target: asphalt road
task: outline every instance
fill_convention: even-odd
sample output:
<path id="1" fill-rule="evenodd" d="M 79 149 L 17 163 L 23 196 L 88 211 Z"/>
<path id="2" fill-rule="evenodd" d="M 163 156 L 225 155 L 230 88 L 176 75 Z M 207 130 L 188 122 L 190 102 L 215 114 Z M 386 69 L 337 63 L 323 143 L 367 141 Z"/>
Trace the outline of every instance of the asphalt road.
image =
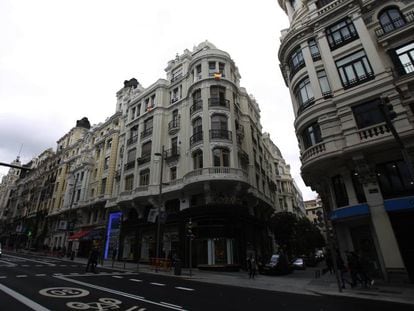
<path id="1" fill-rule="evenodd" d="M 84 273 L 85 265 L 74 262 L 37 256 L 11 253 L 5 253 L 0 259 L 0 310 L 8 311 L 33 310 L 39 311 L 54 310 L 107 310 L 130 311 L 159 310 L 284 310 L 294 311 L 299 310 L 314 311 L 328 310 L 343 311 L 374 310 L 378 311 L 387 310 L 397 310 L 402 311 L 414 309 L 411 305 L 342 297 L 291 294 L 278 292 L 205 283 L 179 278 L 143 273 L 126 273 L 122 271 L 100 268 L 98 274 Z"/>

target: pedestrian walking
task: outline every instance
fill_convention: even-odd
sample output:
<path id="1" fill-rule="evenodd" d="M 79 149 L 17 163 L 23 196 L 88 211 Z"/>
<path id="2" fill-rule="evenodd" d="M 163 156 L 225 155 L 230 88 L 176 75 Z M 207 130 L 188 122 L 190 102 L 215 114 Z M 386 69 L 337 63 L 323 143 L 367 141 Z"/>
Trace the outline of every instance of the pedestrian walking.
<path id="1" fill-rule="evenodd" d="M 90 271 L 89 270 L 89 268 L 91 268 L 91 272 L 96 273 L 97 273 L 96 269 L 98 261 L 99 253 L 97 248 L 93 248 L 90 253 L 89 255 L 87 264 L 86 268 L 86 272 Z"/>
<path id="2" fill-rule="evenodd" d="M 325 256 L 326 270 L 327 272 L 328 270 L 330 274 L 333 274 L 334 270 L 333 262 L 332 257 L 332 255 L 330 251 L 328 250 Z"/>
<path id="3" fill-rule="evenodd" d="M 249 279 L 254 279 L 256 273 L 257 267 L 256 261 L 255 260 L 253 256 L 254 255 L 250 255 L 250 256 L 247 260 L 247 266 L 249 275 Z"/>

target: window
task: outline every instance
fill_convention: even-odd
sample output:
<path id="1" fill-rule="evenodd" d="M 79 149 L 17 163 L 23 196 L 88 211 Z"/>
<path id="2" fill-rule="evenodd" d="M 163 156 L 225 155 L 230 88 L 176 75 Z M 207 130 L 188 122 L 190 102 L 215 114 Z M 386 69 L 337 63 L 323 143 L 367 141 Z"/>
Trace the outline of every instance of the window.
<path id="1" fill-rule="evenodd" d="M 137 142 L 138 134 L 138 125 L 136 125 L 130 128 L 130 132 L 129 137 L 127 141 L 127 145 L 133 144 L 133 143 Z"/>
<path id="2" fill-rule="evenodd" d="M 305 66 L 305 63 L 302 52 L 300 47 L 297 47 L 292 53 L 289 58 L 289 62 L 290 74 L 291 77 L 298 71 Z"/>
<path id="3" fill-rule="evenodd" d="M 404 161 L 394 161 L 392 162 L 382 163 L 377 165 L 376 171 L 382 194 L 385 199 L 402 196 L 408 196 L 414 194 L 414 181 L 410 177 L 409 171 Z"/>
<path id="4" fill-rule="evenodd" d="M 321 57 L 318 45 L 317 46 L 316 40 L 312 38 L 313 39 L 308 40 L 308 43 L 311 55 L 313 60 L 316 61 L 321 59 Z"/>
<path id="5" fill-rule="evenodd" d="M 194 169 L 198 169 L 203 168 L 203 154 L 202 150 L 197 150 L 192 154 L 193 160 L 193 165 Z"/>
<path id="6" fill-rule="evenodd" d="M 331 91 L 329 83 L 325 70 L 321 70 L 317 72 L 317 75 L 319 83 L 323 97 L 327 97 L 331 96 Z"/>
<path id="7" fill-rule="evenodd" d="M 149 141 L 145 143 L 142 146 L 141 153 L 141 157 L 151 157 L 152 141 Z"/>
<path id="8" fill-rule="evenodd" d="M 337 176 L 332 177 L 332 185 L 335 197 L 337 207 L 341 207 L 346 206 L 349 204 L 348 197 L 345 185 L 343 179 L 341 175 L 337 175 Z"/>
<path id="9" fill-rule="evenodd" d="M 178 153 L 178 137 L 175 137 L 171 138 L 171 155 L 177 155 Z"/>
<path id="10" fill-rule="evenodd" d="M 414 73 L 414 43 L 411 43 L 409 44 L 398 49 L 397 48 L 395 52 L 402 68 L 401 72 L 404 74 Z"/>
<path id="11" fill-rule="evenodd" d="M 352 173 L 351 171 L 351 176 L 352 182 L 357 199 L 359 203 L 363 203 L 367 201 L 364 192 L 362 183 L 361 183 L 357 173 L 354 170 Z"/>
<path id="12" fill-rule="evenodd" d="M 326 31 L 328 40 L 331 50 L 333 50 L 342 46 L 348 42 L 352 41 L 358 38 L 358 35 L 352 22 L 349 18 L 340 22 L 329 27 Z"/>
<path id="13" fill-rule="evenodd" d="M 201 64 L 200 64 L 196 66 L 195 71 L 195 80 L 200 80 L 202 77 L 202 69 Z"/>
<path id="14" fill-rule="evenodd" d="M 177 176 L 177 168 L 175 167 L 171 167 L 170 170 L 170 180 L 176 180 Z"/>
<path id="15" fill-rule="evenodd" d="M 141 105 L 140 103 L 137 107 L 137 117 L 140 116 L 141 106 Z"/>
<path id="16" fill-rule="evenodd" d="M 307 76 L 306 78 L 299 82 L 298 86 L 296 87 L 295 92 L 296 99 L 299 105 L 299 113 L 314 103 L 314 97 L 312 89 L 309 78 Z"/>
<path id="17" fill-rule="evenodd" d="M 178 88 L 174 88 L 171 94 L 171 103 L 173 103 L 179 100 L 179 88 L 177 87 Z"/>
<path id="18" fill-rule="evenodd" d="M 228 167 L 230 166 L 229 161 L 230 157 L 230 153 L 228 149 L 222 148 L 214 148 L 213 151 L 213 165 L 217 167 Z"/>
<path id="19" fill-rule="evenodd" d="M 225 99 L 226 101 L 225 92 L 225 87 L 219 86 L 211 86 L 210 89 L 210 96 L 212 100 L 211 104 L 213 102 L 221 105 L 225 105 Z"/>
<path id="20" fill-rule="evenodd" d="M 182 68 L 180 65 L 180 67 L 172 71 L 172 75 L 171 82 L 173 82 L 181 78 L 182 76 Z"/>
<path id="21" fill-rule="evenodd" d="M 305 149 L 306 149 L 321 142 L 322 142 L 322 138 L 320 128 L 318 124 L 319 123 L 313 123 L 307 128 L 302 132 L 302 136 L 303 142 Z"/>
<path id="22" fill-rule="evenodd" d="M 140 186 L 144 186 L 149 185 L 150 170 L 149 169 L 145 169 L 140 172 L 140 177 L 139 184 Z"/>
<path id="23" fill-rule="evenodd" d="M 107 170 L 109 167 L 109 161 L 110 157 L 109 156 L 105 158 L 104 161 L 104 170 Z"/>
<path id="24" fill-rule="evenodd" d="M 191 138 L 190 139 L 190 144 L 193 144 L 199 141 L 202 141 L 203 139 L 202 123 L 202 119 L 200 118 L 196 118 L 193 122 L 192 126 L 193 128 L 193 134 Z"/>
<path id="25" fill-rule="evenodd" d="M 362 50 L 335 62 L 344 88 L 349 88 L 364 82 L 373 78 L 374 77 L 373 72 L 364 51 Z"/>
<path id="26" fill-rule="evenodd" d="M 141 138 L 143 138 L 151 135 L 153 130 L 153 119 L 152 117 L 147 119 L 144 122 L 144 129 L 142 133 L 141 134 Z"/>
<path id="27" fill-rule="evenodd" d="M 405 25 L 406 23 L 398 8 L 387 8 L 379 14 L 379 18 L 378 18 L 384 33 L 387 33 L 399 28 Z"/>
<path id="28" fill-rule="evenodd" d="M 211 117 L 211 128 L 215 130 L 226 130 L 227 132 L 227 117 L 224 115 L 218 114 L 216 114 Z"/>
<path id="29" fill-rule="evenodd" d="M 130 114 L 130 120 L 133 120 L 135 118 L 136 108 L 137 107 L 133 107 L 132 109 L 131 107 Z"/>
<path id="30" fill-rule="evenodd" d="M 106 150 L 110 150 L 112 146 L 112 139 L 109 139 L 106 144 Z"/>
<path id="31" fill-rule="evenodd" d="M 219 63 L 219 72 L 223 78 L 224 76 L 225 78 L 225 64 L 220 62 Z"/>
<path id="32" fill-rule="evenodd" d="M 209 69 L 209 76 L 213 76 L 216 71 L 216 62 L 210 62 L 208 63 Z"/>
<path id="33" fill-rule="evenodd" d="M 134 148 L 130 150 L 129 150 L 127 154 L 127 163 L 125 165 L 125 169 L 130 169 L 135 167 L 136 151 L 136 149 Z"/>
<path id="34" fill-rule="evenodd" d="M 359 129 L 367 127 L 384 122 L 385 122 L 384 116 L 378 106 L 380 99 L 376 99 L 353 107 L 352 108 L 353 112 L 357 126 Z"/>
<path id="35" fill-rule="evenodd" d="M 133 188 L 134 176 L 132 173 L 131 175 L 127 175 L 125 178 L 125 189 L 126 191 L 134 189 Z"/>
<path id="36" fill-rule="evenodd" d="M 103 178 L 105 179 L 102 179 L 101 184 L 101 195 L 105 194 L 106 190 L 107 178 Z"/>

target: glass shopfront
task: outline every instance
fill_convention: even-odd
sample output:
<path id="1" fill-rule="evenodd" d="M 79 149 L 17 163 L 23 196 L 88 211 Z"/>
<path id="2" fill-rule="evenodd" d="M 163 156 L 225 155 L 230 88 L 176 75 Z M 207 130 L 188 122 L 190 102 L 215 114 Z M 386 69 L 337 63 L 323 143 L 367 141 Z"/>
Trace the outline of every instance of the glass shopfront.
<path id="1" fill-rule="evenodd" d="M 234 264 L 234 254 L 233 250 L 234 246 L 234 239 L 222 238 L 214 238 L 210 239 L 198 239 L 194 241 L 195 246 L 197 265 L 219 265 Z"/>

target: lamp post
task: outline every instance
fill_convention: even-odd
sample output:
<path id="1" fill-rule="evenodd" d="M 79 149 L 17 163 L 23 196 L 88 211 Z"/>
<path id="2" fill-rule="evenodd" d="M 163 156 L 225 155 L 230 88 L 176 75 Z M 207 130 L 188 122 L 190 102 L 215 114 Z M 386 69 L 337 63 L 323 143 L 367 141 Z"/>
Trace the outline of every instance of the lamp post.
<path id="1" fill-rule="evenodd" d="M 156 251 L 156 261 L 160 260 L 159 259 L 160 241 L 160 233 L 161 219 L 160 221 L 161 214 L 162 194 L 162 185 L 163 187 L 162 178 L 163 174 L 164 156 L 165 151 L 164 150 L 164 146 L 163 144 L 161 151 L 161 153 L 157 153 L 153 154 L 161 157 L 160 166 L 159 184 L 158 203 L 158 207 L 157 226 L 157 230 Z M 158 266 L 156 263 L 156 272 L 158 272 Z"/>

